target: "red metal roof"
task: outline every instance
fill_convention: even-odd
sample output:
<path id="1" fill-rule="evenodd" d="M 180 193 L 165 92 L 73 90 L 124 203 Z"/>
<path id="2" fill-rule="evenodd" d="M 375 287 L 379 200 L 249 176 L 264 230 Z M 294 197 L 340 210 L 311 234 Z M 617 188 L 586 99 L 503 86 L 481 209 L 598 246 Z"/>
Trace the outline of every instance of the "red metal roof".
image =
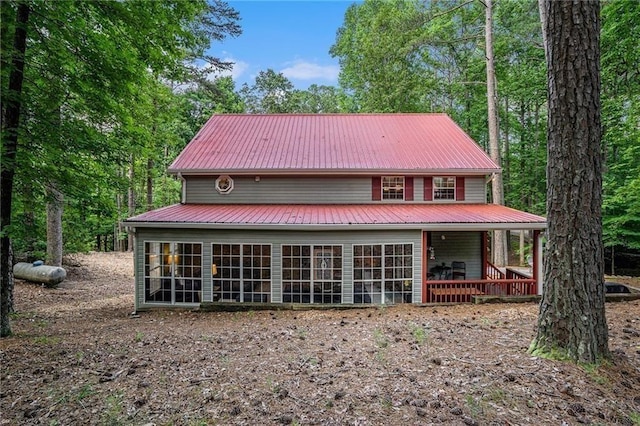
<path id="1" fill-rule="evenodd" d="M 470 137 L 445 114 L 287 114 L 283 115 L 213 115 L 168 169 L 173 173 L 262 173 L 369 173 L 378 171 L 412 173 L 450 172 L 491 173 L 501 170 Z"/>
<path id="2" fill-rule="evenodd" d="M 419 204 L 329 205 L 229 205 L 177 204 L 145 213 L 128 219 L 125 223 L 130 226 L 161 227 L 177 227 L 184 228 L 190 225 L 215 228 L 222 227 L 236 228 L 251 227 L 268 229 L 273 227 L 282 226 L 288 229 L 321 228 L 333 227 L 376 228 L 420 228 L 427 225 L 434 229 L 441 225 L 440 229 L 546 229 L 546 218 L 503 206 L 492 204 Z"/>

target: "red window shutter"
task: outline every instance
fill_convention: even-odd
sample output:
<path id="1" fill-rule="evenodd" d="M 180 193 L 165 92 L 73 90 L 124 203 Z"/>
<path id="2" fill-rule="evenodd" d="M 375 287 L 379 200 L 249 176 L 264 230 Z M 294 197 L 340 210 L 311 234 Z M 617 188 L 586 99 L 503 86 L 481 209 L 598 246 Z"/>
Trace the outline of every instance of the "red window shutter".
<path id="1" fill-rule="evenodd" d="M 433 178 L 431 177 L 425 177 L 424 180 L 424 201 L 432 201 L 433 199 Z"/>
<path id="2" fill-rule="evenodd" d="M 414 184 L 413 177 L 405 177 L 405 192 L 404 196 L 406 201 L 413 201 L 414 199 Z"/>
<path id="3" fill-rule="evenodd" d="M 372 180 L 372 200 L 374 201 L 378 201 L 382 199 L 381 177 L 373 177 Z"/>
<path id="4" fill-rule="evenodd" d="M 465 178 L 463 177 L 456 177 L 456 199 L 457 201 L 461 201 L 465 200 Z"/>

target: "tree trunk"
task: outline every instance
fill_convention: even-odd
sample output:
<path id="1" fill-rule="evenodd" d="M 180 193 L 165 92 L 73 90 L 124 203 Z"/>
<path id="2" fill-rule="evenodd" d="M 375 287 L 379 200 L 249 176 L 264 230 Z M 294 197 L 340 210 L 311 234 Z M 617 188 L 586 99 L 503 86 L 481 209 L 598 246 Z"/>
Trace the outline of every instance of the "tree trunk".
<path id="1" fill-rule="evenodd" d="M 115 233 L 114 240 L 114 251 L 122 251 L 122 242 L 121 238 L 122 232 L 122 224 L 120 219 L 118 222 Z M 116 206 L 117 210 L 118 218 L 122 218 L 122 196 L 119 191 L 116 195 Z M 119 178 L 121 172 L 119 169 L 118 174 Z"/>
<path id="2" fill-rule="evenodd" d="M 135 174 L 134 173 L 135 163 L 133 155 L 130 158 L 129 180 L 128 199 L 128 216 L 131 217 L 135 215 L 135 181 L 134 183 Z M 127 250 L 132 252 L 133 246 L 133 234 L 129 231 L 128 238 L 128 243 Z"/>
<path id="3" fill-rule="evenodd" d="M 615 246 L 611 246 L 611 275 L 615 275 Z"/>
<path id="4" fill-rule="evenodd" d="M 505 113 L 506 119 L 502 122 L 504 123 L 503 130 L 504 134 L 503 143 L 503 148 L 502 153 L 505 155 L 502 157 L 503 173 L 503 193 L 510 193 L 512 186 L 510 183 L 512 181 L 511 176 L 510 147 L 510 138 L 509 113 L 509 99 L 506 95 L 504 101 Z"/>
<path id="5" fill-rule="evenodd" d="M 63 248 L 62 222 L 63 206 L 63 194 L 58 190 L 54 184 L 47 185 L 47 203 L 46 207 L 47 219 L 47 264 L 54 266 L 62 266 Z"/>
<path id="6" fill-rule="evenodd" d="M 16 157 L 20 118 L 24 64 L 27 41 L 27 34 L 26 27 L 29 19 L 30 9 L 27 3 L 20 2 L 17 7 L 16 19 L 11 66 L 11 70 L 9 74 L 8 89 L 3 96 L 2 137 L 2 154 L 0 158 L 0 296 L 0 337 L 10 336 L 11 332 L 9 313 L 13 303 L 13 286 L 11 240 L 9 232 L 11 224 L 12 195 L 16 166 Z"/>
<path id="7" fill-rule="evenodd" d="M 548 175 L 547 205 L 548 237 L 545 252 L 543 297 L 540 307 L 537 335 L 531 346 L 532 354 L 568 358 L 579 362 L 594 363 L 609 357 L 607 324 L 605 316 L 604 255 L 601 212 L 602 198 L 602 174 L 601 141 L 599 45 L 600 22 L 599 17 L 600 4 L 596 1 L 562 1 L 546 0 L 543 4 L 546 20 L 543 24 L 546 42 L 548 81 Z"/>
<path id="8" fill-rule="evenodd" d="M 32 262 L 36 260 L 35 255 L 37 236 L 36 222 L 34 210 L 34 198 L 32 182 L 27 182 L 24 184 L 23 195 L 23 206 L 24 213 L 23 213 L 25 233 L 25 252 L 28 262 Z"/>
<path id="9" fill-rule="evenodd" d="M 147 211 L 153 210 L 153 169 L 154 163 L 152 159 L 147 159 L 146 182 L 146 191 Z"/>
<path id="10" fill-rule="evenodd" d="M 501 166 L 501 158 L 499 142 L 499 131 L 497 109 L 497 88 L 494 64 L 492 29 L 492 0 L 485 0 L 486 10 L 485 42 L 486 56 L 487 90 L 488 114 L 489 142 L 489 149 L 492 160 L 499 166 Z M 493 249 L 493 263 L 499 266 L 507 265 L 507 240 L 505 231 L 494 231 Z M 492 199 L 494 204 L 504 205 L 504 197 L 503 178 L 501 173 L 497 173 L 492 180 Z"/>

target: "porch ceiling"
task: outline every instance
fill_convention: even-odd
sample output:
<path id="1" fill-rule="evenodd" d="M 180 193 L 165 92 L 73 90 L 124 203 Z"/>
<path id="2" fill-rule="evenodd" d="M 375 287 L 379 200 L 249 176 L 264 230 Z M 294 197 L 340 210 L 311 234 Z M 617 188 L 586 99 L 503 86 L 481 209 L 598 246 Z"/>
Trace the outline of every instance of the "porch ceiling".
<path id="1" fill-rule="evenodd" d="M 285 229 L 316 230 L 339 229 L 412 229 L 439 230 L 462 230 L 525 229 L 542 230 L 546 228 L 546 218 L 503 206 L 491 204 L 370 204 L 348 205 L 271 205 L 267 204 L 251 205 L 176 204 L 134 216 L 123 222 L 127 227 L 239 229 Z"/>

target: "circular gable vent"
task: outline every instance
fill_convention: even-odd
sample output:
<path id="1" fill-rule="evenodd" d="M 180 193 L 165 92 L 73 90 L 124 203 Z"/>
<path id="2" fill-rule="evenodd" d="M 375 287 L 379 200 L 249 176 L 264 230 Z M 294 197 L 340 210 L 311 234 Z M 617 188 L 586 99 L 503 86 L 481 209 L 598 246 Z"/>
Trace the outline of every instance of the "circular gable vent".
<path id="1" fill-rule="evenodd" d="M 222 175 L 217 178 L 215 182 L 215 186 L 217 191 L 221 194 L 225 194 L 230 193 L 233 189 L 234 185 L 233 180 L 230 176 L 226 175 Z"/>

